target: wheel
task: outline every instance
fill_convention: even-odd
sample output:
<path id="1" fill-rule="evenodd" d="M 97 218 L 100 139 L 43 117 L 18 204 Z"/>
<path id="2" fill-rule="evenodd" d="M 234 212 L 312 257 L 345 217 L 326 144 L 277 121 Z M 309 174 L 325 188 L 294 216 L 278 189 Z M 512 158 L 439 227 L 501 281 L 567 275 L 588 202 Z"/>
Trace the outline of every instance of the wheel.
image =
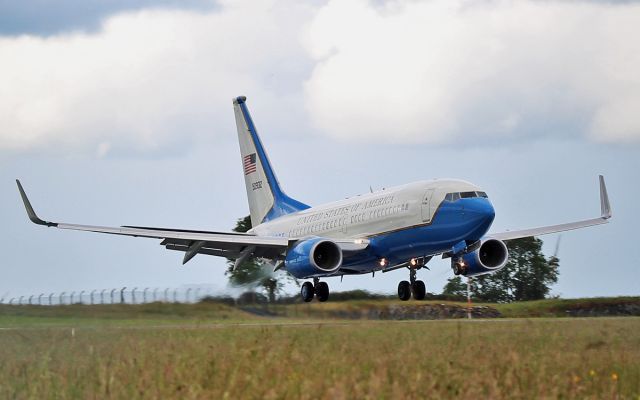
<path id="1" fill-rule="evenodd" d="M 454 275 L 458 276 L 459 275 L 460 275 L 459 265 L 458 264 L 454 262 L 453 264 L 452 262 L 452 268 Z"/>
<path id="2" fill-rule="evenodd" d="M 325 282 L 318 282 L 316 286 L 315 287 L 315 291 L 317 299 L 321 302 L 324 302 L 328 300 L 329 296 L 329 288 L 327 283 Z"/>
<path id="3" fill-rule="evenodd" d="M 426 295 L 426 287 L 424 282 L 420 280 L 416 280 L 412 286 L 412 290 L 413 296 L 415 300 L 424 300 L 424 299 Z"/>
<path id="4" fill-rule="evenodd" d="M 453 271 L 455 276 L 460 275 L 464 273 L 464 268 L 458 262 L 454 262 L 453 265 Z"/>
<path id="5" fill-rule="evenodd" d="M 312 301 L 314 294 L 314 288 L 311 282 L 304 282 L 301 288 L 301 296 L 304 302 L 308 302 Z"/>
<path id="6" fill-rule="evenodd" d="M 411 296 L 411 284 L 407 281 L 401 281 L 398 286 L 398 296 L 400 300 L 405 301 L 409 300 Z"/>

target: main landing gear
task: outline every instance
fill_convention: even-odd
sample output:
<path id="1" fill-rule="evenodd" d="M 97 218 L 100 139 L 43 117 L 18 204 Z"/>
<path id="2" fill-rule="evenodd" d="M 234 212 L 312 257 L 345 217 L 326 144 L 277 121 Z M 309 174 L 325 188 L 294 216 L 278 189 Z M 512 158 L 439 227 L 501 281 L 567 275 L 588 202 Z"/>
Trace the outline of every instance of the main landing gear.
<path id="1" fill-rule="evenodd" d="M 301 288 L 301 296 L 304 302 L 309 302 L 313 300 L 314 294 L 320 302 L 324 302 L 328 300 L 329 296 L 329 288 L 327 283 L 319 281 L 319 278 L 313 278 L 313 284 L 310 282 L 304 282 Z"/>
<path id="2" fill-rule="evenodd" d="M 398 296 L 400 300 L 405 301 L 410 300 L 412 293 L 415 300 L 424 300 L 426 293 L 426 286 L 424 282 L 416 279 L 417 270 L 423 266 L 409 266 L 410 276 L 410 281 L 401 281 L 398 286 Z"/>

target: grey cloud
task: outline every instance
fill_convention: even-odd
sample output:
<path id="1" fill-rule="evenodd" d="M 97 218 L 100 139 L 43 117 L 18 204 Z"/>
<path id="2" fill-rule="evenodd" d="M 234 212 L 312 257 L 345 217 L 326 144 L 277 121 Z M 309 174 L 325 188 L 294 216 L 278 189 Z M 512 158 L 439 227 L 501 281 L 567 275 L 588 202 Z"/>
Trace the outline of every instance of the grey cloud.
<path id="1" fill-rule="evenodd" d="M 317 63 L 304 88 L 307 107 L 317 128 L 338 138 L 436 143 L 458 143 L 463 139 L 528 140 L 547 135 L 567 137 L 584 135 L 597 142 L 632 143 L 640 141 L 640 126 L 635 111 L 640 103 L 640 87 L 635 74 L 638 69 L 638 59 L 627 55 L 638 53 L 638 42 L 619 39 L 636 31 L 640 8 L 636 3 L 624 6 L 574 1 L 474 2 L 442 0 L 425 2 L 402 2 L 390 12 L 381 12 L 369 3 L 360 1 L 333 1 L 319 11 L 311 24 L 307 49 Z M 351 23 L 358 18 L 358 29 L 354 30 Z"/>
<path id="2" fill-rule="evenodd" d="M 216 3 L 212 0 L 91 0 L 32 0 L 26 1 L 0 0 L 0 35 L 19 35 L 24 34 L 47 35 L 71 31 L 93 31 L 99 28 L 102 20 L 110 15 L 122 12 L 147 8 L 163 8 L 197 10 L 210 10 L 216 7 Z"/>

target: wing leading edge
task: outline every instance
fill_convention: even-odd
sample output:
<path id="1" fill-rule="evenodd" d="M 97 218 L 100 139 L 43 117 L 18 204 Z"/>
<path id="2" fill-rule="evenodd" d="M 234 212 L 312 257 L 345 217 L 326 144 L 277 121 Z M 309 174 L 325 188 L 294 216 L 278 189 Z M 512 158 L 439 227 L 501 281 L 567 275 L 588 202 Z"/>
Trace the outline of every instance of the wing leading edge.
<path id="1" fill-rule="evenodd" d="M 200 253 L 234 258 L 246 248 L 252 246 L 256 246 L 255 256 L 264 257 L 276 257 L 284 252 L 288 246 L 289 242 L 288 238 L 263 236 L 259 236 L 248 234 L 200 231 L 160 228 L 135 227 L 131 226 L 113 227 L 95 226 L 53 222 L 43 220 L 37 216 L 19 180 L 16 181 L 29 218 L 35 224 L 62 229 L 110 234 L 158 239 L 162 239 L 161 243 L 168 249 L 185 251 L 184 263 L 190 260 L 195 254 Z"/>
<path id="2" fill-rule="evenodd" d="M 601 174 L 599 175 L 601 216 L 596 218 L 573 222 L 555 225 L 513 231 L 509 231 L 497 233 L 491 233 L 486 236 L 501 240 L 508 240 L 555 233 L 608 223 L 612 215 L 611 208 L 604 178 Z"/>
<path id="3" fill-rule="evenodd" d="M 51 222 L 43 220 L 37 216 L 19 180 L 16 181 L 29 219 L 35 224 L 62 229 L 158 239 L 162 239 L 161 245 L 170 250 L 185 251 L 183 264 L 187 262 L 197 254 L 205 254 L 236 259 L 240 257 L 262 257 L 272 259 L 277 259 L 283 256 L 290 244 L 289 237 L 259 236 L 250 234 L 188 230 L 167 228 L 141 227 L 132 226 L 110 227 Z M 358 251 L 368 247 L 369 241 L 365 239 L 358 240 L 344 240 L 336 242 L 345 251 Z"/>

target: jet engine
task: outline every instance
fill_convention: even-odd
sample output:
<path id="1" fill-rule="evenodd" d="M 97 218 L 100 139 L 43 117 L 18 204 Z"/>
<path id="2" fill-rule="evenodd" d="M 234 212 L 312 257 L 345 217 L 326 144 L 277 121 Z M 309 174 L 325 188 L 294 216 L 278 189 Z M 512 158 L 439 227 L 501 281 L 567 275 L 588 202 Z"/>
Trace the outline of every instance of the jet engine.
<path id="1" fill-rule="evenodd" d="M 479 247 L 474 251 L 452 258 L 452 267 L 456 275 L 473 276 L 481 275 L 498 271 L 506 265 L 508 260 L 508 250 L 503 241 L 491 238 L 483 239 Z"/>
<path id="2" fill-rule="evenodd" d="M 284 264 L 286 270 L 297 278 L 302 279 L 312 277 L 326 276 L 338 270 L 342 264 L 343 259 L 342 250 L 335 242 L 325 238 L 315 237 L 296 242 L 293 246 L 287 253 Z"/>

